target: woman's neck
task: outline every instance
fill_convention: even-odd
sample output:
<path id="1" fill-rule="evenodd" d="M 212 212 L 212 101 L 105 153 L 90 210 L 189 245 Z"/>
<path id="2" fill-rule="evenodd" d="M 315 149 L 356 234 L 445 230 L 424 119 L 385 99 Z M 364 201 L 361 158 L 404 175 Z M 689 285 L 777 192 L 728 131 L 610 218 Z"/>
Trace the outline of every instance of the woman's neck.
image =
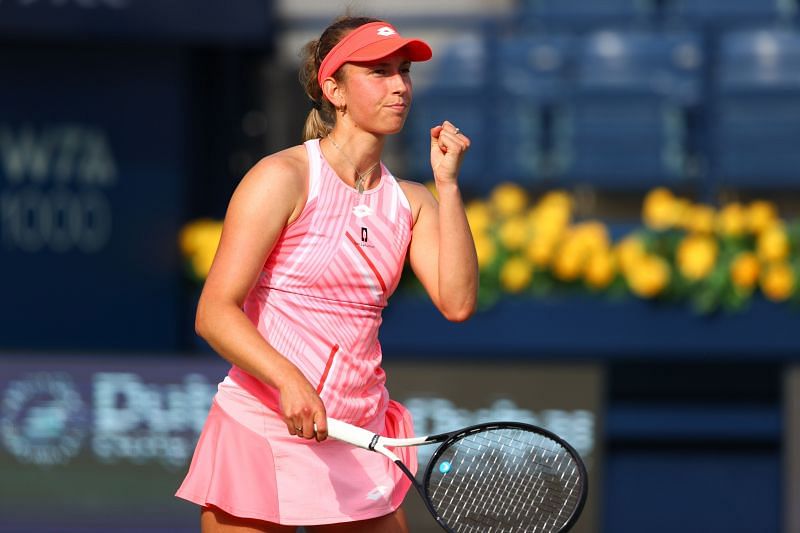
<path id="1" fill-rule="evenodd" d="M 361 186 L 360 191 L 372 188 L 379 179 L 380 175 L 380 161 L 384 142 L 384 137 L 361 131 L 355 132 L 346 130 L 342 128 L 335 128 L 320 142 L 327 160 L 334 165 L 338 175 L 350 185 L 357 189 Z"/>

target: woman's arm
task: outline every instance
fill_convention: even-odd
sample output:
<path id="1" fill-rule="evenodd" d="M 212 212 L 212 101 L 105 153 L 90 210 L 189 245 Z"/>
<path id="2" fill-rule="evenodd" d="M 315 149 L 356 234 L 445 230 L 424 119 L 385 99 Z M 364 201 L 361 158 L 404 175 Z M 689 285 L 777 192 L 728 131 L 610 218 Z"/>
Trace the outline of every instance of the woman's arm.
<path id="1" fill-rule="evenodd" d="M 438 203 L 426 188 L 418 184 L 404 183 L 404 188 L 416 213 L 409 253 L 411 266 L 436 306 L 447 319 L 453 321 L 464 321 L 474 313 L 477 301 L 478 277 L 477 255 L 465 213 L 457 178 L 462 159 L 469 146 L 469 139 L 462 134 L 457 134 L 454 126 L 448 122 L 431 130 L 431 160 L 439 199 Z"/>
<path id="2" fill-rule="evenodd" d="M 313 437 L 316 423 L 318 440 L 324 440 L 327 431 L 325 409 L 314 388 L 295 365 L 274 349 L 261 335 L 242 310 L 245 298 L 254 285 L 279 236 L 287 224 L 299 216 L 307 193 L 304 176 L 307 163 L 292 149 L 262 160 L 247 173 L 232 196 L 226 215 L 219 247 L 199 300 L 196 318 L 196 331 L 225 359 L 278 390 L 280 394 L 280 407 L 290 434 L 301 434 L 294 429 L 302 426 L 305 438 Z"/>

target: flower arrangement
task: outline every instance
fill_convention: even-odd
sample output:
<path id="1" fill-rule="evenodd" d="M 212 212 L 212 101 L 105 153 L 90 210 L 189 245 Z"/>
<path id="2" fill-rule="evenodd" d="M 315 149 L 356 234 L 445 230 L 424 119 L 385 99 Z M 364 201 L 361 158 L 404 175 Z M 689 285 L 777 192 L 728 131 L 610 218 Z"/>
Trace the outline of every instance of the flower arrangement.
<path id="1" fill-rule="evenodd" d="M 646 195 L 642 208 L 643 224 L 613 240 L 610 228 L 599 220 L 575 220 L 572 196 L 563 190 L 548 191 L 534 201 L 525 189 L 513 183 L 502 183 L 495 187 L 487 198 L 468 201 L 466 212 L 475 242 L 480 272 L 480 302 L 483 308 L 510 294 L 532 297 L 576 293 L 586 293 L 614 297 L 629 295 L 643 299 L 687 303 L 700 313 L 710 313 L 719 309 L 733 311 L 743 309 L 758 292 L 772 302 L 800 301 L 797 276 L 800 271 L 800 221 L 791 222 L 781 219 L 774 204 L 759 199 L 748 204 L 732 203 L 717 208 L 678 197 L 665 188 L 654 189 Z M 191 279 L 201 283 L 208 274 L 222 232 L 222 221 L 199 219 L 186 224 L 180 232 L 180 246 Z M 407 275 L 403 283 L 406 288 L 421 286 Z"/>
<path id="2" fill-rule="evenodd" d="M 207 218 L 202 218 L 190 222 L 184 225 L 179 234 L 179 244 L 182 255 L 185 261 L 187 275 L 194 282 L 201 283 L 206 279 L 215 255 L 222 234 L 222 221 Z"/>
<path id="3" fill-rule="evenodd" d="M 731 203 L 718 209 L 677 197 L 665 188 L 654 189 L 646 195 L 642 209 L 643 225 L 613 241 L 608 226 L 597 220 L 574 221 L 573 200 L 568 193 L 558 190 L 547 192 L 533 203 L 525 190 L 513 183 L 504 183 L 495 187 L 487 199 L 472 200 L 465 207 L 476 245 L 481 279 L 480 300 L 485 307 L 506 294 L 544 295 L 578 291 L 615 296 L 631 294 L 638 298 L 688 302 L 698 312 L 709 313 L 718 309 L 740 310 L 760 291 L 769 301 L 780 302 L 798 299 L 797 274 L 800 270 L 800 223 L 789 223 L 781 219 L 773 203 L 760 200 L 747 204 Z"/>

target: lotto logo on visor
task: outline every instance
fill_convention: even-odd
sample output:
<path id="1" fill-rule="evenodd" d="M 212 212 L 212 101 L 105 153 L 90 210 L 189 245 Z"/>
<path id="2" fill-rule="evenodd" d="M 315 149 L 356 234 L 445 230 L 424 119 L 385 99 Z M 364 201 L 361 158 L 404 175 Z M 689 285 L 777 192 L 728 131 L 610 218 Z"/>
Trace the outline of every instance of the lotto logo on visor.
<path id="1" fill-rule="evenodd" d="M 432 55 L 431 47 L 425 42 L 419 39 L 402 37 L 393 26 L 384 21 L 378 21 L 359 26 L 343 37 L 326 55 L 320 65 L 318 75 L 318 82 L 321 88 L 325 79 L 332 76 L 346 62 L 366 62 L 379 60 L 401 50 L 407 59 L 411 61 L 428 61 Z"/>

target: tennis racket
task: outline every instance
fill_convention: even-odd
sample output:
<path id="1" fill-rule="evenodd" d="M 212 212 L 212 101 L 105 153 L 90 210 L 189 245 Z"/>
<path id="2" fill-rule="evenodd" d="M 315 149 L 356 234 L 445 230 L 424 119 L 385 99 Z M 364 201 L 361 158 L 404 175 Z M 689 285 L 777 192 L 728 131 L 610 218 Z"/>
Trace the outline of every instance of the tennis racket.
<path id="1" fill-rule="evenodd" d="M 430 512 L 444 530 L 452 533 L 483 532 L 528 532 L 545 533 L 566 532 L 573 526 L 583 507 L 587 492 L 587 471 L 577 452 L 565 441 L 553 433 L 533 425 L 511 422 L 499 422 L 480 424 L 444 434 L 404 439 L 388 438 L 338 420 L 328 418 L 328 436 L 382 454 L 394 462 L 412 482 Z M 440 443 L 425 470 L 422 483 L 418 482 L 414 475 L 388 447 L 405 447 L 422 445 Z"/>

